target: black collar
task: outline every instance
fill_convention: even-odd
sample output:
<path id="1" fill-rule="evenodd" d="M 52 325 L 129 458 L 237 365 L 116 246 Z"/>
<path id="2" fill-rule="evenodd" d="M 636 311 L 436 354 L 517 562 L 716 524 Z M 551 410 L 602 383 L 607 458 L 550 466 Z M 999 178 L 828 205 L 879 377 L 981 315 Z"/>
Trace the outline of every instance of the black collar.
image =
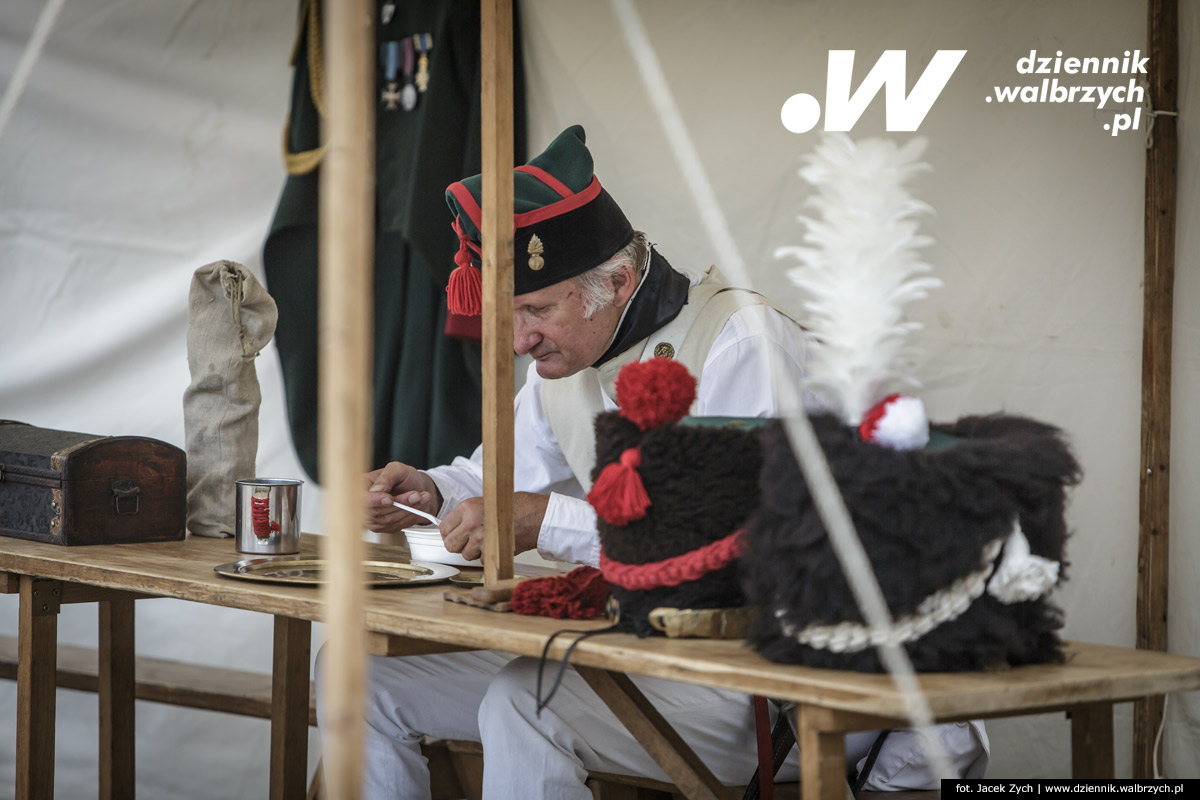
<path id="1" fill-rule="evenodd" d="M 605 352 L 592 366 L 598 367 L 672 321 L 680 312 L 686 303 L 690 282 L 686 276 L 674 270 L 663 256 L 651 247 L 647 273 L 622 320 L 612 343 Z"/>

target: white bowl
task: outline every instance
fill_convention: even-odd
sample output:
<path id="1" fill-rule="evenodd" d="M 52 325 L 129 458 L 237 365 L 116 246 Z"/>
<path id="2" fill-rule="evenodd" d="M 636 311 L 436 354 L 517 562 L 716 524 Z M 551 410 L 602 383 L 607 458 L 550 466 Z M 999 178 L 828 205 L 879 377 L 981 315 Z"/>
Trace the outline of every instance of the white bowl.
<path id="1" fill-rule="evenodd" d="M 445 547 L 437 526 L 418 526 L 404 529 L 412 561 L 424 561 L 451 565 L 480 567 L 483 563 L 479 560 L 467 560 L 461 554 L 448 551 Z"/>

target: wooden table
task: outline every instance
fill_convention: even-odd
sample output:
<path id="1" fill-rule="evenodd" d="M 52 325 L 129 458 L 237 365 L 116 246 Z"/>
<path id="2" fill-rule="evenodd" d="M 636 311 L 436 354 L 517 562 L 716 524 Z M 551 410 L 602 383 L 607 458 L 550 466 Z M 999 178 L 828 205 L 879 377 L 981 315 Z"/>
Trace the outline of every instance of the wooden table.
<path id="1" fill-rule="evenodd" d="M 169 597 L 275 615 L 271 777 L 271 797 L 303 797 L 306 775 L 310 627 L 323 614 L 317 591 L 310 587 L 241 581 L 217 576 L 212 567 L 238 558 L 231 541 L 195 538 L 182 542 L 68 548 L 0 537 L 0 589 L 20 590 L 17 746 L 17 798 L 50 797 L 53 783 L 56 612 L 60 603 L 100 602 L 101 740 L 111 743 L 101 758 L 101 796 L 133 797 L 133 601 L 141 597 Z M 843 732 L 892 726 L 904 718 L 904 700 L 887 677 L 768 663 L 738 641 L 645 639 L 615 634 L 586 640 L 575 649 L 571 661 L 689 797 L 716 798 L 720 787 L 625 676 L 633 673 L 764 695 L 797 702 L 804 797 L 841 800 L 844 784 Z M 1200 687 L 1200 659 L 1092 644 L 1069 643 L 1069 662 L 989 673 L 928 674 L 920 677 L 931 711 L 938 721 L 1009 716 L 1064 710 L 1071 715 L 1073 773 L 1080 778 L 1113 778 L 1112 704 Z M 563 621 L 494 613 L 444 601 L 447 583 L 427 586 L 373 590 L 365 608 L 369 651 L 383 656 L 471 649 L 497 649 L 529 656 L 539 655 L 549 634 L 564 627 Z M 550 656 L 561 657 L 571 637 L 559 637 Z M 316 555 L 316 537 L 305 536 L 302 554 Z M 573 628 L 603 627 L 603 623 L 571 622 Z M 396 558 L 404 551 L 395 547 L 380 554 Z"/>

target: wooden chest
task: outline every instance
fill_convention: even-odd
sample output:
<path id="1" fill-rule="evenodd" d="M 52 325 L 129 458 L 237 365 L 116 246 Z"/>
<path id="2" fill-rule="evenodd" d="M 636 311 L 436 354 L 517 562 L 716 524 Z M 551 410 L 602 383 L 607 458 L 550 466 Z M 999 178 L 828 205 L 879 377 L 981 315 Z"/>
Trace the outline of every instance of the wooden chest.
<path id="1" fill-rule="evenodd" d="M 185 539 L 186 493 L 186 457 L 183 450 L 160 440 L 133 436 L 101 436 L 41 428 L 18 422 L 0 420 L 0 535 L 65 545 L 109 544 L 177 540 Z"/>

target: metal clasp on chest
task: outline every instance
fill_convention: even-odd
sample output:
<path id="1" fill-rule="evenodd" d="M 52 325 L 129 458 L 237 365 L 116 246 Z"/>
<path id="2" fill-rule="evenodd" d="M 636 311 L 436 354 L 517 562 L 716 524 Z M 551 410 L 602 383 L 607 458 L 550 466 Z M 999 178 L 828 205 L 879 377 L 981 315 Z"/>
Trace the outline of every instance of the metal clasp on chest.
<path id="1" fill-rule="evenodd" d="M 114 510 L 117 515 L 133 515 L 138 513 L 140 500 L 140 486 L 136 480 L 116 480 L 111 483 Z"/>

